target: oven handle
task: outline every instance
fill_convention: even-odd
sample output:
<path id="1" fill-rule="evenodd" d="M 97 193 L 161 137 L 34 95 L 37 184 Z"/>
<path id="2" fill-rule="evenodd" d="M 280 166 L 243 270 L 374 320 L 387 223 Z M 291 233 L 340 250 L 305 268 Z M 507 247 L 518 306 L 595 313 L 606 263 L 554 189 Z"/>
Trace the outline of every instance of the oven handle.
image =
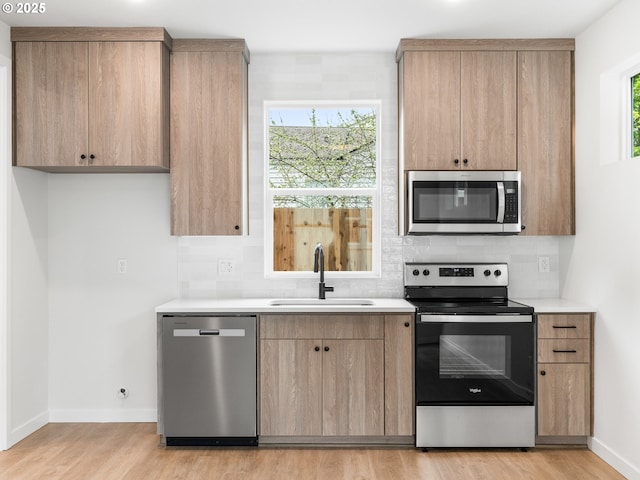
<path id="1" fill-rule="evenodd" d="M 417 321 L 420 323 L 533 323 L 533 315 L 510 315 L 506 314 L 486 315 L 457 315 L 435 314 L 417 314 Z"/>
<path id="2" fill-rule="evenodd" d="M 498 203 L 497 222 L 498 224 L 504 223 L 505 207 L 505 191 L 503 182 L 497 182 L 498 199 Z"/>

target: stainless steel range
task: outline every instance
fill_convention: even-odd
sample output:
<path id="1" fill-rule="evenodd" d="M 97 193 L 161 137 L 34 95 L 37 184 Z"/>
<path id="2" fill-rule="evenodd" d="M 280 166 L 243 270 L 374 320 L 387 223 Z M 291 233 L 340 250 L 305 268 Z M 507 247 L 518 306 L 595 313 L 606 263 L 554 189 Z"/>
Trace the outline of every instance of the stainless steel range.
<path id="1" fill-rule="evenodd" d="M 533 308 L 510 300 L 508 296 L 508 266 L 504 264 L 464 264 L 406 263 L 405 268 L 405 298 L 416 306 L 415 359 L 416 447 L 529 447 L 535 444 L 535 328 Z"/>

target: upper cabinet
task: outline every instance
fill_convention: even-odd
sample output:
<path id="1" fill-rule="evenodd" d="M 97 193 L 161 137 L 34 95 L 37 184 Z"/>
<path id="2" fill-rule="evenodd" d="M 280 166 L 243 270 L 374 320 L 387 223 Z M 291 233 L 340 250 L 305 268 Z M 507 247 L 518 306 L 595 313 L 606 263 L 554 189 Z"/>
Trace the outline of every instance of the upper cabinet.
<path id="1" fill-rule="evenodd" d="M 244 40 L 175 40 L 171 60 L 171 229 L 172 235 L 239 235 L 247 233 L 247 96 L 249 52 Z"/>
<path id="2" fill-rule="evenodd" d="M 100 28 L 46 28 L 14 27 L 11 31 L 14 50 L 14 165 L 56 172 L 125 172 L 129 171 L 160 172 L 169 170 L 169 51 L 171 39 L 163 28 L 108 29 Z"/>
<path id="3" fill-rule="evenodd" d="M 453 170 L 462 169 L 485 170 L 516 170 L 516 51 L 467 51 L 455 50 L 433 41 L 412 43 L 403 40 L 399 50 L 400 114 L 400 138 L 405 170 Z M 409 46 L 422 49 L 408 50 Z"/>
<path id="4" fill-rule="evenodd" d="M 553 51 L 522 51 L 518 53 L 518 168 L 522 173 L 522 204 L 524 235 L 575 235 L 573 127 L 574 123 L 573 92 L 573 52 L 569 50 Z"/>
<path id="5" fill-rule="evenodd" d="M 399 190 L 406 194 L 404 172 L 412 170 L 519 170 L 522 174 L 522 224 L 526 235 L 571 235 L 575 233 L 574 178 L 574 39 L 493 40 L 452 40 L 402 39 L 397 51 L 399 92 Z M 404 197 L 400 197 L 400 233 L 404 235 Z"/>

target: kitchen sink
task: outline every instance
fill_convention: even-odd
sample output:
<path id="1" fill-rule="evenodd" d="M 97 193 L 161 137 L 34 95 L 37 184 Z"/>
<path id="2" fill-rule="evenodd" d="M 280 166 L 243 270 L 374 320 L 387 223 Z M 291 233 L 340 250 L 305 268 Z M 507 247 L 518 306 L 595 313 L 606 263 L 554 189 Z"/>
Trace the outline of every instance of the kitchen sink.
<path id="1" fill-rule="evenodd" d="M 328 299 L 306 298 L 284 298 L 280 299 L 274 299 L 269 302 L 269 306 L 308 306 L 306 305 L 317 306 L 372 306 L 376 303 L 371 299 L 351 298 L 332 298 Z"/>

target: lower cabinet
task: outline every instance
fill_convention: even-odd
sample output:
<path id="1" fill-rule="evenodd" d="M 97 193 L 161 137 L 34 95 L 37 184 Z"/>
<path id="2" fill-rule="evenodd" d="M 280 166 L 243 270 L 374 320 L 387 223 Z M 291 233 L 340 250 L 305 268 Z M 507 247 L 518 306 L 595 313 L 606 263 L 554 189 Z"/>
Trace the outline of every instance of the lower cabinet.
<path id="1" fill-rule="evenodd" d="M 538 316 L 538 404 L 537 427 L 538 443 L 579 443 L 586 442 L 586 438 L 592 434 L 592 314 L 545 314 Z"/>
<path id="2" fill-rule="evenodd" d="M 332 315 L 326 314 L 294 315 L 264 315 L 260 317 L 260 357 L 259 421 L 261 441 L 268 437 L 277 437 L 274 441 L 309 442 L 321 441 L 323 437 L 356 437 L 411 436 L 413 426 L 412 353 L 412 315 Z M 401 376 L 393 375 L 400 370 Z"/>

